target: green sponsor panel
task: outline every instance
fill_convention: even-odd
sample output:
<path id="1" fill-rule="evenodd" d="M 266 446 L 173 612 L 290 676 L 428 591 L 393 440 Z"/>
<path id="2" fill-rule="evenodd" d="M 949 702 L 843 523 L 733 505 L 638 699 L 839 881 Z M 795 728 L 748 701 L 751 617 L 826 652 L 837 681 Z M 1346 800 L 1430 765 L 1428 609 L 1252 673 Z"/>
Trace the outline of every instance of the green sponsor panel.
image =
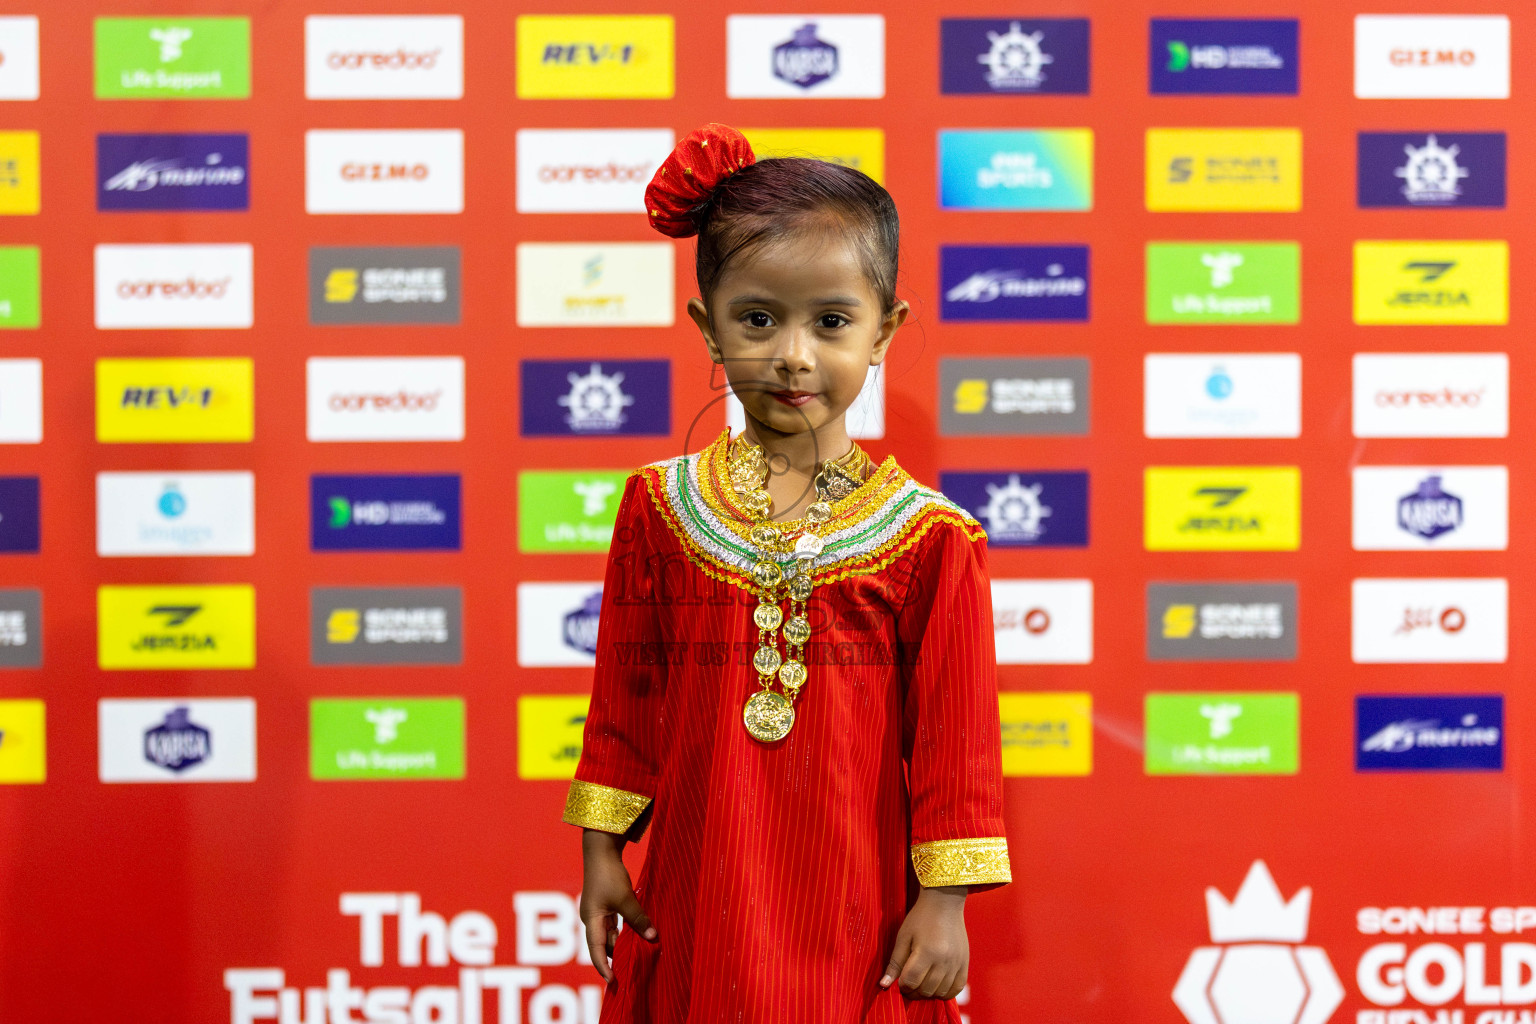
<path id="1" fill-rule="evenodd" d="M 310 706 L 311 777 L 315 779 L 463 779 L 465 768 L 465 706 L 460 698 L 312 699 Z"/>
<path id="2" fill-rule="evenodd" d="M 1146 318 L 1148 323 L 1198 323 L 1221 324 L 1295 323 L 1299 322 L 1300 248 L 1296 243 L 1246 243 L 1206 242 L 1198 243 L 1148 243 L 1146 250 Z"/>
<path id="3" fill-rule="evenodd" d="M 518 474 L 519 550 L 526 552 L 606 552 L 609 547 L 628 471 L 593 470 L 581 472 L 555 471 L 528 471 Z"/>
<path id="4" fill-rule="evenodd" d="M 1292 693 L 1148 693 L 1145 703 L 1145 772 L 1150 775 L 1231 774 L 1295 774 L 1298 768 L 1299 730 L 1299 697 Z"/>
<path id="5" fill-rule="evenodd" d="M 24 329 L 37 328 L 40 324 L 40 251 L 37 247 L 21 246 L 0 246 L 0 328 Z"/>
<path id="6" fill-rule="evenodd" d="M 250 21 L 244 17 L 102 17 L 95 20 L 95 97 L 105 99 L 241 99 L 250 97 Z"/>

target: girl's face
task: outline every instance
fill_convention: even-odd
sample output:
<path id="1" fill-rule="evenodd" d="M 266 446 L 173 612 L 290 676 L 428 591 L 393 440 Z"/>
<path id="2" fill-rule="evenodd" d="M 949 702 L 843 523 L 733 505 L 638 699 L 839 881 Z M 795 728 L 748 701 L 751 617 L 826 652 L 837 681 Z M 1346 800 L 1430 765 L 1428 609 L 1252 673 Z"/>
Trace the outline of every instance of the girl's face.
<path id="1" fill-rule="evenodd" d="M 882 362 L 892 338 L 909 311 L 903 301 L 887 314 L 854 249 L 845 242 L 818 233 L 772 243 L 732 261 L 720 278 L 707 308 L 703 299 L 691 299 L 688 311 L 701 331 L 712 360 L 724 365 L 727 377 L 757 433 L 793 435 L 829 426 L 841 433 L 843 416 L 860 392 L 870 367 Z"/>

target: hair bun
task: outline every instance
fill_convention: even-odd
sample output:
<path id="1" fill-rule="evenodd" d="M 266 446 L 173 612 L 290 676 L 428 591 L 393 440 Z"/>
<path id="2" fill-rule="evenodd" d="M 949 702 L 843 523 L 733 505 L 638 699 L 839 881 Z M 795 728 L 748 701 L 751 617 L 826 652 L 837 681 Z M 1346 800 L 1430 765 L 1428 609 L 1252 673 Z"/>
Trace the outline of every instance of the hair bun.
<path id="1" fill-rule="evenodd" d="M 675 239 L 698 234 L 699 226 L 695 219 L 695 211 L 706 202 L 715 188 L 734 173 L 757 161 L 749 143 L 739 131 L 723 124 L 711 123 L 694 130 L 681 140 L 653 177 L 644 194 L 651 227 Z"/>

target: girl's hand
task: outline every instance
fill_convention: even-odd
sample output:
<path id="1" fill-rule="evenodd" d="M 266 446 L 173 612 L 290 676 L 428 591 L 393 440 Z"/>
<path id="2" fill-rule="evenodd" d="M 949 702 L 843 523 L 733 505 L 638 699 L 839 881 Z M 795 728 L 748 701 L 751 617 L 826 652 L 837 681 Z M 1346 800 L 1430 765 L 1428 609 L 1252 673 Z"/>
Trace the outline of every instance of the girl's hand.
<path id="1" fill-rule="evenodd" d="M 657 933 L 639 903 L 621 855 L 625 842 L 624 837 L 594 829 L 585 829 L 583 835 L 584 881 L 579 906 L 580 916 L 585 926 L 588 948 L 594 967 L 605 982 L 612 980 L 611 958 L 620 918 L 651 942 L 657 942 Z"/>
<path id="2" fill-rule="evenodd" d="M 922 889 L 897 934 L 892 955 L 880 984 L 883 989 L 899 979 L 900 989 L 907 997 L 953 999 L 966 986 L 969 960 L 969 944 L 964 922 L 964 902 L 968 889 L 965 885 Z"/>

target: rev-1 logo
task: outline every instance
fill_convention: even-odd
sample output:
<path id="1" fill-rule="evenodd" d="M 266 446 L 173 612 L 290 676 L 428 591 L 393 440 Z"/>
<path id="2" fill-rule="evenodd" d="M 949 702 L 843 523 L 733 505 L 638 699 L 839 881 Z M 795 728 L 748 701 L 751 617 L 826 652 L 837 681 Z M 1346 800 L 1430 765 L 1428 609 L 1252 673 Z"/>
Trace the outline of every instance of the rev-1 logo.
<path id="1" fill-rule="evenodd" d="M 618 46 L 606 43 L 599 45 L 589 44 L 547 44 L 540 59 L 543 64 L 568 65 L 594 65 L 609 63 L 629 64 L 633 56 L 634 44 Z"/>
<path id="2" fill-rule="evenodd" d="M 1401 289 L 1387 301 L 1389 306 L 1470 306 L 1470 298 L 1465 290 L 1444 288 L 1434 289 Z M 1420 275 L 1420 284 L 1427 285 L 1438 281 L 1457 266 L 1457 261 L 1414 261 L 1403 264 L 1404 273 L 1416 273 Z"/>
<path id="3" fill-rule="evenodd" d="M 1417 607 L 1405 607 L 1403 621 L 1394 631 L 1394 635 L 1407 635 L 1423 629 L 1433 630 L 1438 627 L 1440 631 L 1446 634 L 1457 634 L 1467 625 L 1467 617 L 1461 609 L 1455 606 L 1448 606 L 1437 614 L 1433 608 Z"/>
<path id="4" fill-rule="evenodd" d="M 211 405 L 213 394 L 212 387 L 197 388 L 181 387 L 124 387 L 120 407 L 149 409 L 166 408 L 174 409 L 186 406 L 206 409 Z"/>

